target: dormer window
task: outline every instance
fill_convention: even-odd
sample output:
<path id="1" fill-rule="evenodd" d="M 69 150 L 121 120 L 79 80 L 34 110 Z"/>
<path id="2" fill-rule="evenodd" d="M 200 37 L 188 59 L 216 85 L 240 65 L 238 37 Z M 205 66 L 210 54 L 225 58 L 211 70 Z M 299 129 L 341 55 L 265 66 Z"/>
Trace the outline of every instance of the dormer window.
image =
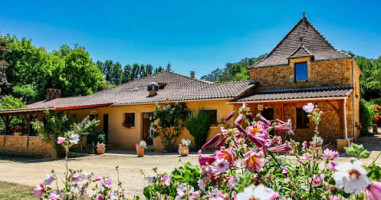
<path id="1" fill-rule="evenodd" d="M 307 62 L 303 62 L 301 63 L 295 63 L 295 82 L 307 82 L 308 80 L 308 71 Z"/>

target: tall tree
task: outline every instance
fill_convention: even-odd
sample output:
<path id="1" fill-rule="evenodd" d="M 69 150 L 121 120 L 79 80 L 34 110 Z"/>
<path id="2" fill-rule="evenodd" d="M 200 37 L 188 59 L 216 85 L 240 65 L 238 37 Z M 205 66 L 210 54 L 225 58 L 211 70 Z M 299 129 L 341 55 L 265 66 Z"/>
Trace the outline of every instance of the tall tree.
<path id="1" fill-rule="evenodd" d="M 8 66 L 8 64 L 4 59 L 5 54 L 10 52 L 10 51 L 7 47 L 7 41 L 2 38 L 1 38 L 0 39 L 0 85 L 4 85 L 7 84 L 6 73 L 6 71 L 5 71 Z M 1 36 L 0 34 L 0 38 Z M 0 92 L 1 94 L 1 90 Z"/>

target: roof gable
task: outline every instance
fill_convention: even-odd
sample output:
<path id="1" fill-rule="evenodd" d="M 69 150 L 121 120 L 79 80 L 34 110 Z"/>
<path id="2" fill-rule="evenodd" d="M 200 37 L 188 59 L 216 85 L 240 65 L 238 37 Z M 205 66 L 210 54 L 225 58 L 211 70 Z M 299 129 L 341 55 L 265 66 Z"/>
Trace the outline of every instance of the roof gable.
<path id="1" fill-rule="evenodd" d="M 351 56 L 334 48 L 332 44 L 328 42 L 320 32 L 311 24 L 307 18 L 303 17 L 291 30 L 277 45 L 266 57 L 257 63 L 249 67 L 249 69 L 282 65 L 288 65 L 288 57 L 304 56 L 309 54 L 313 55 L 315 61 L 329 60 L 351 58 Z"/>

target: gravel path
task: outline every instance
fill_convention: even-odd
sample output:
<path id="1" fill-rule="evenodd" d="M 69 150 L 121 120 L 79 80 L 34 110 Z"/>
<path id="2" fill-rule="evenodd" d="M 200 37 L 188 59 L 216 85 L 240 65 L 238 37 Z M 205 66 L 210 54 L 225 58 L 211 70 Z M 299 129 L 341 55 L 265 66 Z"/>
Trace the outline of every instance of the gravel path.
<path id="1" fill-rule="evenodd" d="M 116 183 L 117 177 L 115 166 L 119 166 L 120 178 L 129 197 L 133 197 L 135 195 L 142 195 L 142 191 L 145 185 L 145 182 L 140 171 L 141 170 L 145 173 L 151 172 L 153 167 L 157 167 L 159 172 L 171 172 L 175 167 L 182 166 L 179 162 L 179 156 L 175 154 L 169 154 L 161 155 L 159 154 L 147 155 L 143 158 L 137 158 L 135 154 L 119 154 L 109 153 L 105 155 L 95 155 L 73 158 L 69 160 L 69 167 L 73 169 L 83 169 L 84 171 L 93 172 L 97 176 L 110 176 Z M 44 160 L 35 160 L 22 159 L 16 161 L 0 160 L 0 180 L 10 182 L 27 185 L 34 186 L 44 180 L 45 175 L 54 169 L 60 179 L 64 176 L 65 169 L 64 164 L 64 160 L 54 160 L 50 161 Z M 193 154 L 186 157 L 181 157 L 181 162 L 187 162 L 198 163 L 198 158 L 197 154 Z"/>

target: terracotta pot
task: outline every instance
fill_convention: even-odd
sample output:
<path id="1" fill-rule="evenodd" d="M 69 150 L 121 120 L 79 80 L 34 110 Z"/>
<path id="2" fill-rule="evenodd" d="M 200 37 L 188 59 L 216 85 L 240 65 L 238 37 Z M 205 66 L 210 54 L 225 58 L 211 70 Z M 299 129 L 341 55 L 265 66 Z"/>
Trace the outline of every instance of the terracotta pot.
<path id="1" fill-rule="evenodd" d="M 15 136 L 21 136 L 22 134 L 22 132 L 15 132 Z"/>
<path id="2" fill-rule="evenodd" d="M 137 150 L 137 156 L 140 157 L 144 157 L 144 148 L 139 148 L 135 149 Z"/>
<path id="3" fill-rule="evenodd" d="M 97 154 L 104 154 L 105 152 L 105 147 L 98 147 L 96 148 Z"/>
<path id="4" fill-rule="evenodd" d="M 188 156 L 189 152 L 189 148 L 187 147 L 179 147 L 178 151 L 180 156 Z"/>

